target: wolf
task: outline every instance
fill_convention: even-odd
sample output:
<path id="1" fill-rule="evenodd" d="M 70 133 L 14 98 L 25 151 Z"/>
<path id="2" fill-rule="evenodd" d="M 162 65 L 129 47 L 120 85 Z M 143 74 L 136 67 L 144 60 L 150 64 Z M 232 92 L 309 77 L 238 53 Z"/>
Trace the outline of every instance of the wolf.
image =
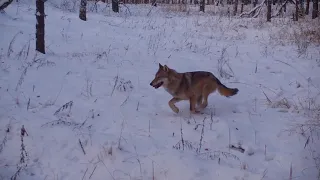
<path id="1" fill-rule="evenodd" d="M 236 88 L 229 88 L 222 84 L 211 72 L 203 71 L 198 71 L 186 72 L 180 73 L 166 65 L 161 65 L 159 62 L 159 68 L 155 75 L 155 77 L 149 85 L 157 89 L 162 86 L 167 92 L 173 96 L 173 97 L 168 103 L 173 112 L 179 113 L 179 108 L 174 104 L 183 100 L 189 100 L 190 104 L 190 113 L 194 114 L 198 113 L 208 105 L 208 96 L 217 90 L 222 96 L 229 97 L 237 94 L 239 90 Z M 197 109 L 196 104 L 198 107 Z"/>

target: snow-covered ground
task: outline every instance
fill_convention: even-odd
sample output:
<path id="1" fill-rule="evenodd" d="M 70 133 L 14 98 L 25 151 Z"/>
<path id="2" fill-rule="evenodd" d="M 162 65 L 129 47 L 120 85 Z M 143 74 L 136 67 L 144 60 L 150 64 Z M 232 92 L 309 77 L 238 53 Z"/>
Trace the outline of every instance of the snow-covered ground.
<path id="1" fill-rule="evenodd" d="M 77 12 L 67 12 L 55 7 L 52 3 L 46 2 L 46 55 L 35 53 L 35 5 L 13 2 L 0 17 L 0 59 L 0 180 L 10 178 L 21 168 L 17 179 L 30 180 L 132 179 L 183 180 L 282 180 L 290 178 L 290 167 L 292 167 L 292 179 L 303 180 L 315 180 L 318 172 L 310 148 L 305 148 L 307 138 L 303 137 L 299 124 L 303 124 L 308 120 L 303 107 L 319 94 L 320 84 L 319 49 L 311 44 L 303 52 L 303 41 L 297 50 L 296 44 L 285 43 L 280 32 L 290 32 L 289 25 L 292 20 L 273 20 L 280 22 L 266 23 L 260 19 L 236 19 L 199 13 L 188 14 L 162 11 L 161 7 L 153 8 L 144 5 L 123 7 L 120 14 L 113 14 L 109 7 L 105 8 L 99 3 L 99 13 L 88 12 L 86 22 L 79 20 Z M 158 68 L 158 63 L 165 64 L 179 72 L 201 70 L 213 72 L 226 86 L 239 88 L 239 94 L 230 98 L 225 98 L 216 93 L 210 96 L 208 106 L 202 114 L 190 115 L 188 102 L 184 101 L 176 104 L 181 109 L 179 114 L 174 114 L 167 104 L 171 97 L 164 89 L 154 89 L 149 85 Z M 21 130 L 23 126 L 27 133 L 22 139 L 25 147 L 21 147 Z M 229 145 L 244 148 L 244 153 L 234 149 L 228 149 Z M 311 141 L 306 144 L 315 144 L 317 140 Z M 25 161 L 21 162 L 22 155 Z"/>

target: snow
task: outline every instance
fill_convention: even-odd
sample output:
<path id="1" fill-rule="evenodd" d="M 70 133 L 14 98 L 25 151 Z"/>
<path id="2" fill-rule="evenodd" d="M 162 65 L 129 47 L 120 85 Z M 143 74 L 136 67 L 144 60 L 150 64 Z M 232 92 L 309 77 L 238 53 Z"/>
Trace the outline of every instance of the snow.
<path id="1" fill-rule="evenodd" d="M 103 3 L 99 3 L 99 13 L 88 12 L 86 22 L 79 19 L 77 12 L 64 11 L 46 2 L 46 55 L 35 53 L 35 6 L 31 4 L 20 4 L 12 3 L 0 17 L 1 40 L 0 99 L 0 141 L 5 142 L 4 146 L 0 146 L 0 179 L 8 179 L 16 173 L 20 158 L 21 146 L 20 131 L 23 124 L 28 135 L 23 138 L 26 151 L 28 156 L 18 179 L 30 180 L 47 179 L 71 180 L 82 179 L 159 179 L 177 180 L 179 179 L 252 180 L 262 179 L 267 180 L 289 179 L 290 168 L 292 164 L 293 178 L 299 180 L 316 179 L 317 173 L 309 148 L 304 148 L 306 139 L 297 132 L 290 131 L 295 125 L 304 123 L 308 120 L 300 108 L 296 108 L 299 103 L 319 92 L 320 84 L 319 66 L 315 63 L 319 56 L 317 47 L 310 45 L 305 56 L 298 56 L 295 45 L 276 45 L 269 40 L 271 32 L 276 32 L 280 27 L 265 23 L 256 29 L 256 25 L 260 20 L 234 19 L 203 14 L 192 13 L 186 16 L 182 13 L 164 12 L 157 8 L 141 5 L 129 6 L 131 16 L 124 7 L 119 14 L 113 14 L 110 7 L 103 8 Z M 155 89 L 149 85 L 158 67 L 158 63 L 165 64 L 179 72 L 201 70 L 213 72 L 227 87 L 238 87 L 240 93 L 230 98 L 224 98 L 217 93 L 210 95 L 208 107 L 201 114 L 190 115 L 188 101 L 176 103 L 180 110 L 179 114 L 174 114 L 167 104 L 171 97 L 163 88 Z M 222 69 L 231 76 L 219 77 L 219 61 L 224 63 Z M 228 148 L 229 144 L 245 148 L 244 153 Z M 203 121 L 206 117 L 200 153 L 198 153 Z M 176 149 L 181 139 L 181 128 L 185 145 L 184 149 Z M 290 107 L 279 104 L 280 100 L 287 100 Z M 269 105 L 266 96 L 271 100 L 273 104 Z"/>

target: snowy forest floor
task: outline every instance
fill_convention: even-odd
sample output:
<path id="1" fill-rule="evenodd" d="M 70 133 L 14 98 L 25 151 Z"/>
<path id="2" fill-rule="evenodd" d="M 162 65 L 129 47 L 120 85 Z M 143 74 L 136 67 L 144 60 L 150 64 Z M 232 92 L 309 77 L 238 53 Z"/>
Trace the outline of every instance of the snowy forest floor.
<path id="1" fill-rule="evenodd" d="M 92 10 L 87 13 L 88 21 L 80 21 L 77 12 L 66 11 L 48 1 L 45 8 L 45 33 L 46 55 L 35 52 L 35 4 L 14 2 L 0 16 L 0 29 L 1 33 L 0 54 L 0 180 L 18 175 L 17 179 L 30 180 L 132 179 L 169 180 L 282 180 L 287 179 L 304 180 L 314 180 L 318 177 L 320 161 L 319 149 L 320 85 L 320 51 L 315 38 L 318 32 L 319 20 L 306 20 L 298 23 L 286 18 L 274 18 L 270 24 L 263 19 L 238 19 L 201 13 L 167 12 L 166 8 L 141 5 L 126 5 L 119 14 L 111 13 L 111 8 L 99 3 L 97 11 Z M 167 105 L 171 97 L 163 88 L 155 89 L 149 85 L 158 68 L 158 63 L 165 64 L 179 72 L 202 70 L 213 72 L 226 86 L 239 88 L 239 94 L 230 98 L 225 98 L 216 93 L 209 96 L 209 104 L 202 114 L 190 115 L 188 101 L 177 102 L 180 112 L 176 115 Z M 229 146 L 244 148 L 242 152 Z"/>

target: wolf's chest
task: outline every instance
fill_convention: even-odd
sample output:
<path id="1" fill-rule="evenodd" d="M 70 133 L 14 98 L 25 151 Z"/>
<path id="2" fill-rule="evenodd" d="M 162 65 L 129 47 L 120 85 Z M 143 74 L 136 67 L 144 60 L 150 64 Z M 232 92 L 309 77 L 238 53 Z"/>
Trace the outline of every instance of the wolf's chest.
<path id="1" fill-rule="evenodd" d="M 173 96 L 175 96 L 176 93 L 172 90 L 166 87 L 163 88 L 167 91 L 167 92 Z"/>
<path id="2" fill-rule="evenodd" d="M 167 92 L 173 96 L 173 97 L 181 99 L 188 99 L 188 95 L 184 92 L 186 91 L 176 91 L 175 89 L 175 91 L 168 88 L 164 88 Z"/>

